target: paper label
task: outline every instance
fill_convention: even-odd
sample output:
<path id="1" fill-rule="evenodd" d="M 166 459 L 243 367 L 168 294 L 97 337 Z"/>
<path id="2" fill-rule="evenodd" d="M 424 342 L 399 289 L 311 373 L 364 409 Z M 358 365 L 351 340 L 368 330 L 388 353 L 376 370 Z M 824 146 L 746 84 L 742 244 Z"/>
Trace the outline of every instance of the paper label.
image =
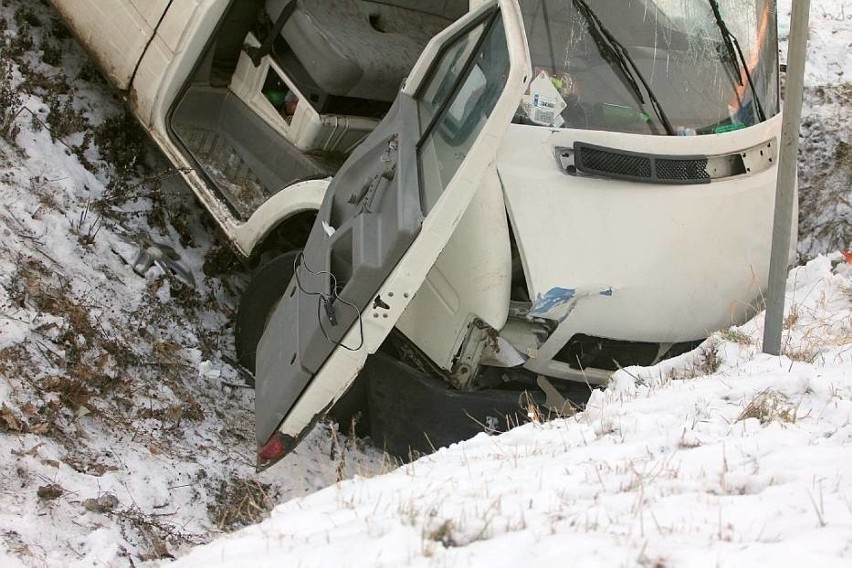
<path id="1" fill-rule="evenodd" d="M 525 102 L 524 107 L 530 120 L 536 124 L 549 127 L 558 127 L 565 123 L 561 116 L 562 111 L 566 108 L 567 104 L 553 83 L 547 72 L 541 71 L 530 84 L 530 93 Z"/>

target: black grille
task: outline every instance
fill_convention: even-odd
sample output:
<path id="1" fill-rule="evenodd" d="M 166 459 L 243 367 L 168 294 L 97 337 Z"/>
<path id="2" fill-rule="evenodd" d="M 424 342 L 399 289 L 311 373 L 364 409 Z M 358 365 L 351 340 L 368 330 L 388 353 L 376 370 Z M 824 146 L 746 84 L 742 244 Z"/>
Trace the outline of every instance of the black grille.
<path id="1" fill-rule="evenodd" d="M 657 177 L 663 180 L 677 180 L 686 181 L 706 179 L 710 179 L 710 174 L 706 171 L 708 161 L 706 158 L 692 159 L 670 159 L 660 158 L 655 160 L 655 166 Z"/>
<path id="2" fill-rule="evenodd" d="M 651 159 L 646 157 L 600 150 L 594 148 L 584 147 L 580 152 L 583 169 L 624 176 L 643 178 L 651 178 L 652 172 Z"/>
<path id="3" fill-rule="evenodd" d="M 711 176 L 707 169 L 708 159 L 704 156 L 665 157 L 613 149 L 577 142 L 574 146 L 575 166 L 578 171 L 589 175 L 654 183 L 667 183 L 684 184 L 707 183 L 711 182 Z"/>

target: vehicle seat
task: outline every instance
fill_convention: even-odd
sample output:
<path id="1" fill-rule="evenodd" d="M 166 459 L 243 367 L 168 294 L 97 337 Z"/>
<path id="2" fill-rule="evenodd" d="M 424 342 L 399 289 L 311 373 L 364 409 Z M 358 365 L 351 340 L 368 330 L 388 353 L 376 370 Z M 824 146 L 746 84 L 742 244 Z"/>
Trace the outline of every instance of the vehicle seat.
<path id="1" fill-rule="evenodd" d="M 282 30 L 282 36 L 293 53 L 320 89 L 330 95 L 386 101 L 394 100 L 402 82 L 409 72 L 429 39 L 466 11 L 468 0 L 320 0 L 293 0 L 298 4 Z M 281 12 L 287 0 L 266 0 L 267 15 L 274 21 Z"/>

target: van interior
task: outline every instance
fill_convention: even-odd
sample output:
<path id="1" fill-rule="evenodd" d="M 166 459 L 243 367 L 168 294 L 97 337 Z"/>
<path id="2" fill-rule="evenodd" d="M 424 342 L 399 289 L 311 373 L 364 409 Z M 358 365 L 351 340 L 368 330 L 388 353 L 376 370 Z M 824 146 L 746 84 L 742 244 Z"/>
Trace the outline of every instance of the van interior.
<path id="1" fill-rule="evenodd" d="M 244 221 L 268 198 L 296 181 L 332 176 L 350 151 L 374 128 L 393 102 L 401 85 L 429 39 L 467 11 L 469 0 L 235 0 L 230 6 L 172 109 L 169 124 L 173 137 L 231 209 L 236 219 Z"/>

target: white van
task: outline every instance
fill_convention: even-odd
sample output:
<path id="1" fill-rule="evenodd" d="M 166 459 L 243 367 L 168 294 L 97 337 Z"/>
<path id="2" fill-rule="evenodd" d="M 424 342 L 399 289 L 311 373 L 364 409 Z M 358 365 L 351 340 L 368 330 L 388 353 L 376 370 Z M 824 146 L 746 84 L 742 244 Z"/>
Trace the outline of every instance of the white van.
<path id="1" fill-rule="evenodd" d="M 622 366 L 653 363 L 691 348 L 713 331 L 745 320 L 758 306 L 767 278 L 780 126 L 775 0 L 470 0 L 300 0 L 51 0 L 113 83 L 124 92 L 137 117 L 175 165 L 241 255 L 270 257 L 246 290 L 236 324 L 238 359 L 256 375 L 258 467 L 267 467 L 289 452 L 313 424 L 329 410 L 342 417 L 360 409 L 376 442 L 397 454 L 437 447 L 484 428 L 501 430 L 516 422 L 520 398 L 562 411 Z"/>

